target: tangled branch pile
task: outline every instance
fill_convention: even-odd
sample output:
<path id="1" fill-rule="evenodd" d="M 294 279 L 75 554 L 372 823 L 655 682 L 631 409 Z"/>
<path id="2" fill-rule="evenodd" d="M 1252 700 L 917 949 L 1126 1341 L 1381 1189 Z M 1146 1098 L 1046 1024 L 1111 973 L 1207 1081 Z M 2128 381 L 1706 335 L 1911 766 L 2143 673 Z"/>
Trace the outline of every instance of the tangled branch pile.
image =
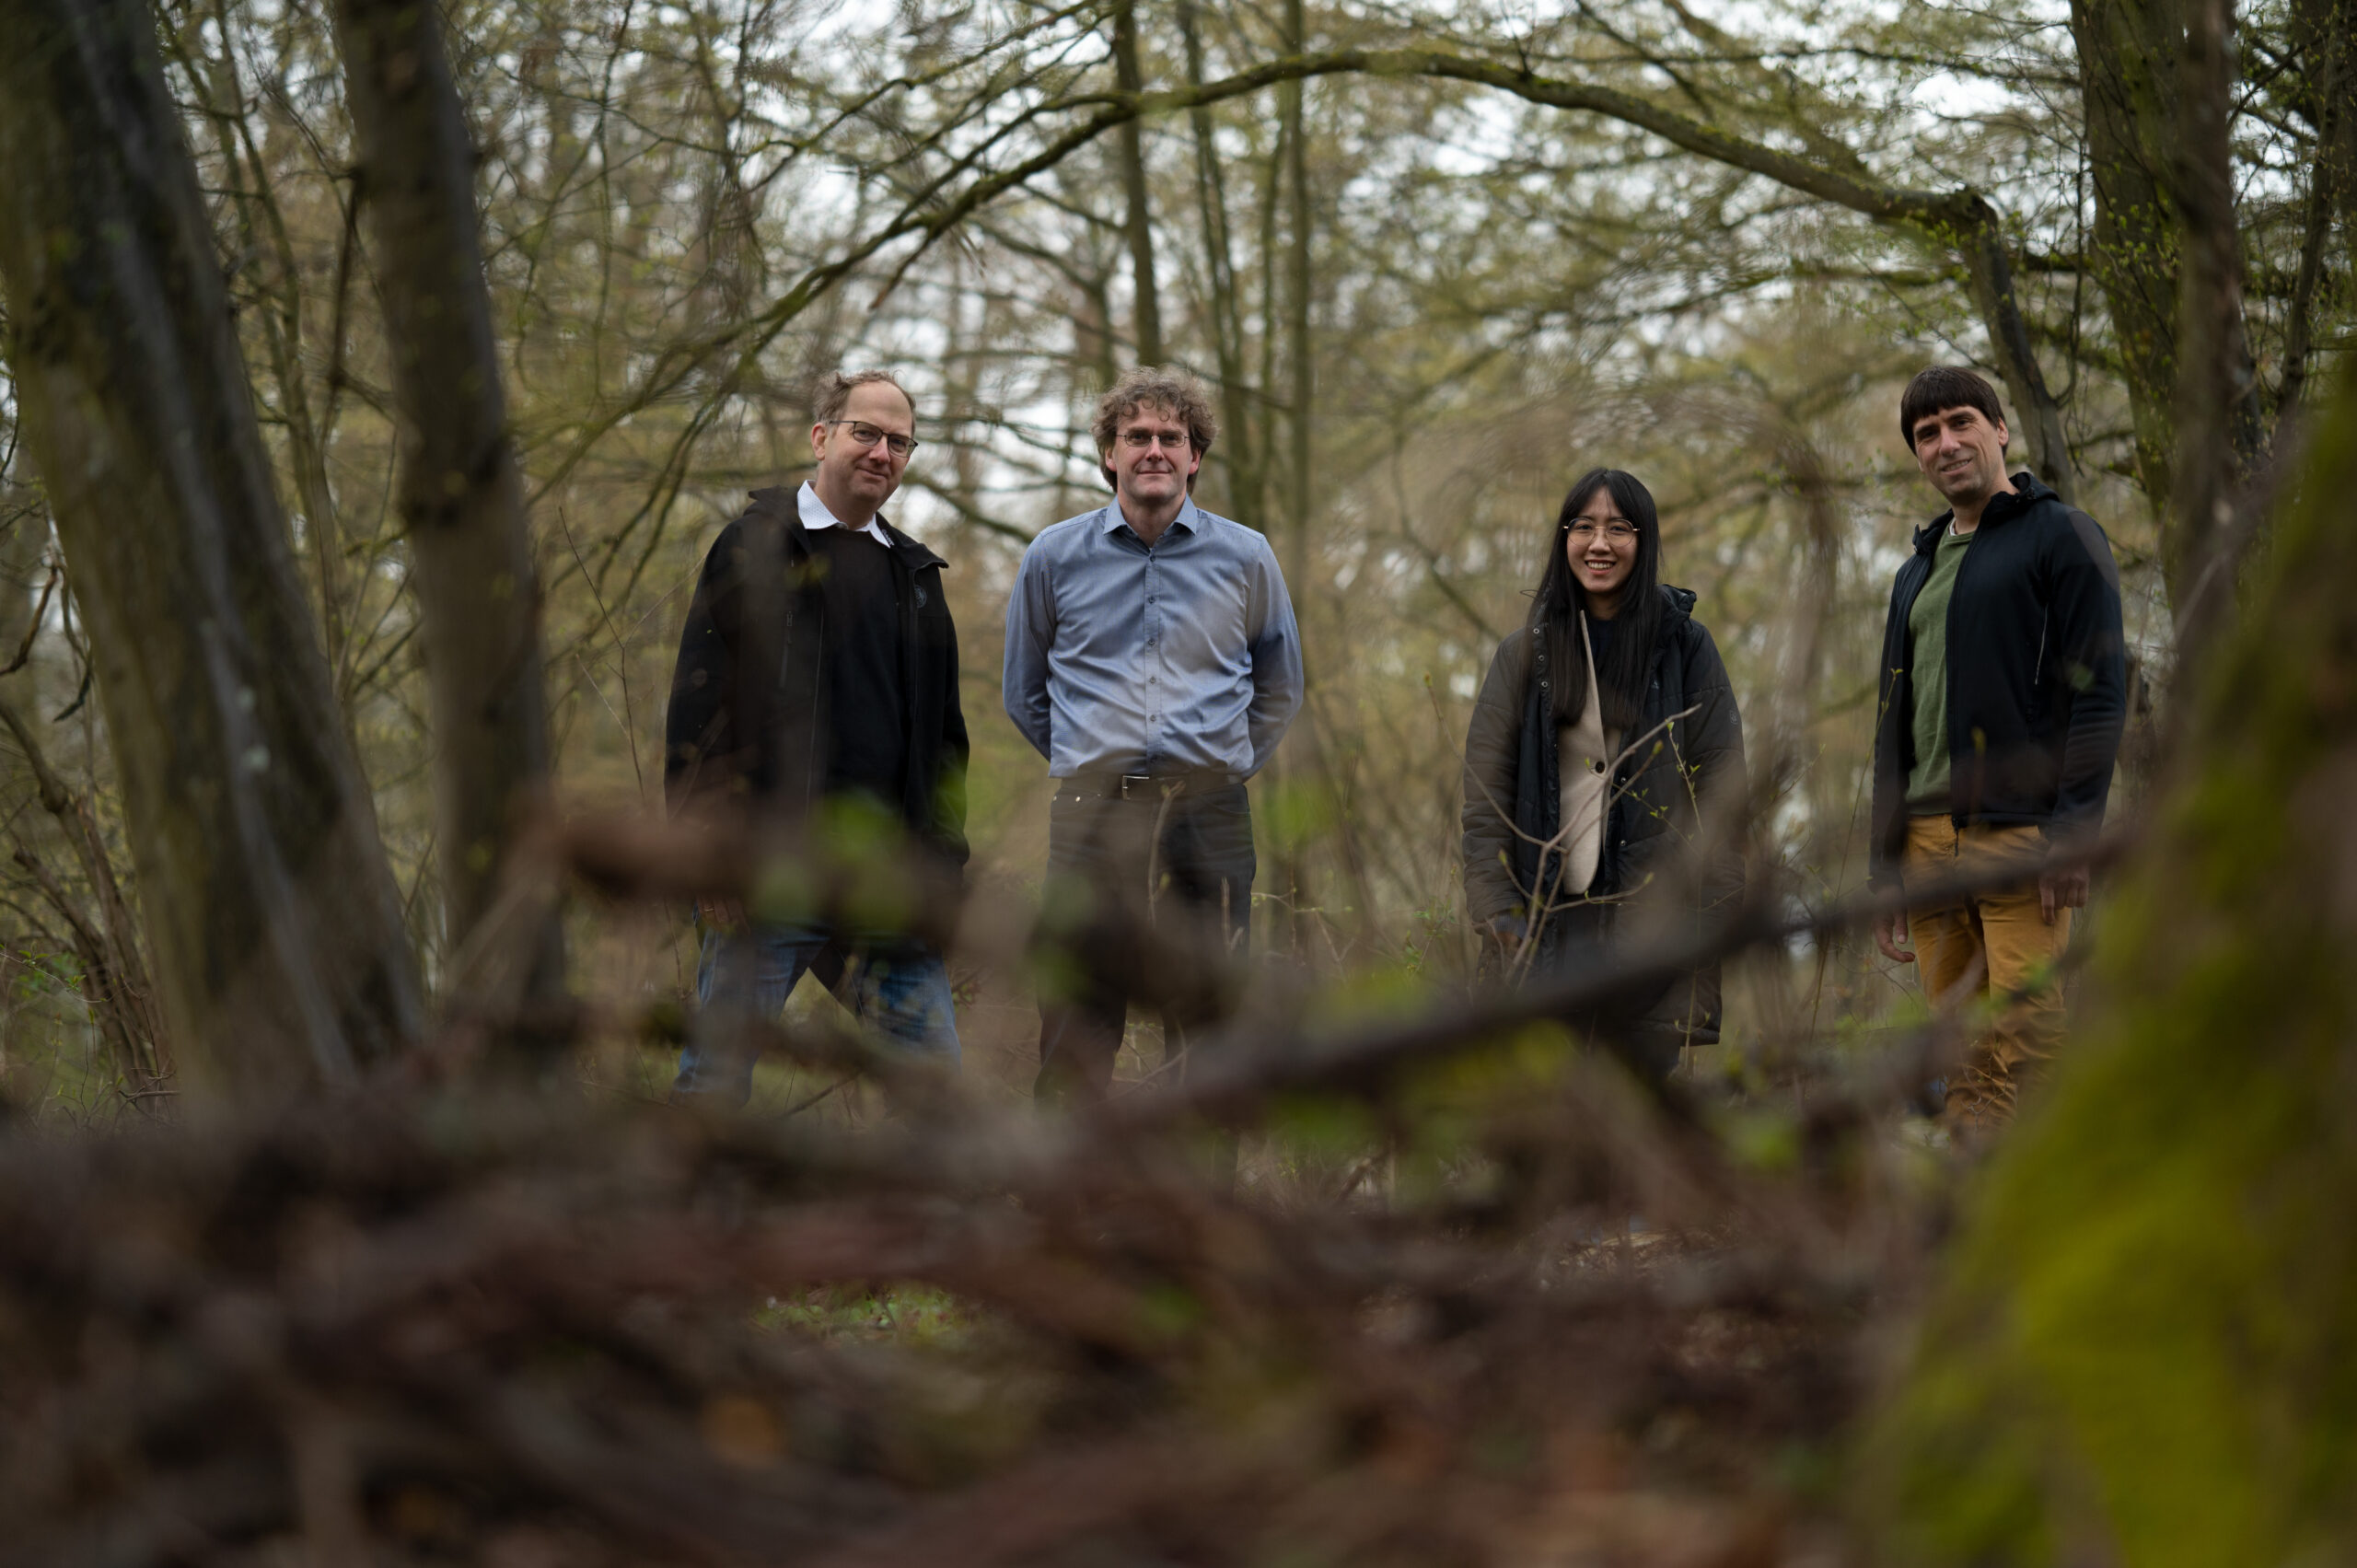
<path id="1" fill-rule="evenodd" d="M 390 1090 L 253 1117 L 60 1142 L 24 1132 L 0 1151 L 0 1562 L 1215 1562 L 1279 1561 L 1291 1550 L 1347 1562 L 1790 1562 L 1828 1532 L 1807 1465 L 1855 1401 L 1875 1293 L 1907 1278 L 1919 1237 L 1874 1137 L 1835 1130 L 1781 1178 L 1737 1167 L 1692 1119 L 1645 1100 L 1608 1063 L 1529 1037 L 1394 1079 L 1381 1097 L 1317 1105 L 1390 1152 L 1336 1180 L 1230 1184 L 1208 1176 L 1201 1121 L 1141 1133 L 1139 1119 L 1033 1123 L 922 1100 L 868 1130 L 724 1119 L 563 1094 Z M 955 1326 L 932 1337 L 848 1333 L 800 1304 L 851 1301 L 879 1285 L 949 1292 Z M 1310 1113 L 1279 1111 L 1271 1139 L 1300 1144 Z M 1350 1197 L 1370 1174 L 1391 1190 L 1382 1203 Z"/>

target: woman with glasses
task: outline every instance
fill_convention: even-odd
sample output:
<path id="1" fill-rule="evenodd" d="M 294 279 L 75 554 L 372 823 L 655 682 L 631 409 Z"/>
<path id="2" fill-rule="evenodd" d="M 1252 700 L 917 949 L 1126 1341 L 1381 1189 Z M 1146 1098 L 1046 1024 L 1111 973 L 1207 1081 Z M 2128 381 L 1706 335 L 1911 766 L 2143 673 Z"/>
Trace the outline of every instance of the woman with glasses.
<path id="1" fill-rule="evenodd" d="M 1620 470 L 1595 469 L 1572 485 L 1556 523 L 1528 623 L 1500 645 L 1477 701 L 1466 744 L 1462 840 L 1468 913 L 1501 974 L 1515 983 L 1629 974 L 1680 949 L 1690 950 L 1739 900 L 1743 876 L 1739 840 L 1747 789 L 1740 720 L 1728 678 L 1711 635 L 1692 615 L 1696 594 L 1660 583 L 1660 542 L 1655 503 L 1642 482 Z M 1613 1038 L 1642 1074 L 1659 1084 L 1678 1063 L 1682 1047 L 1718 1040 L 1720 980 L 1715 963 L 1620 992 L 1579 1021 Z"/>

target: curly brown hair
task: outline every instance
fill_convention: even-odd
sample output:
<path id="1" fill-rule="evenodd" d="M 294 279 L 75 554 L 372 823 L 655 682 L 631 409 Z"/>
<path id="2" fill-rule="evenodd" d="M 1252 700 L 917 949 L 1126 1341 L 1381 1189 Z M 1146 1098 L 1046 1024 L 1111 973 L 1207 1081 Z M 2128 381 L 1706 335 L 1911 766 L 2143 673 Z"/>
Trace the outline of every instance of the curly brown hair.
<path id="1" fill-rule="evenodd" d="M 1100 454 L 1100 470 L 1109 489 L 1115 487 L 1115 475 L 1108 459 L 1123 423 L 1144 407 L 1152 406 L 1188 424 L 1191 447 L 1198 459 L 1207 454 L 1217 434 L 1217 421 L 1209 392 L 1197 377 L 1178 368 L 1139 366 L 1123 373 L 1100 400 L 1090 429 Z"/>

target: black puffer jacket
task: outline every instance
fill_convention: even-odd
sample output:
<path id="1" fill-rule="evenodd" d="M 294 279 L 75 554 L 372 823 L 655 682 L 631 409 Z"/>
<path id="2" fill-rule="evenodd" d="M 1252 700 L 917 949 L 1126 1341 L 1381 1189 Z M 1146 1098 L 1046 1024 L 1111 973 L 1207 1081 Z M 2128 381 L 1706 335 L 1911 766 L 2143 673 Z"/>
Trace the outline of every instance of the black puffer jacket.
<path id="1" fill-rule="evenodd" d="M 1691 617 L 1695 593 L 1664 586 L 1664 609 L 1639 727 L 1621 743 L 1631 750 L 1616 770 L 1599 866 L 1587 898 L 1557 898 L 1542 918 L 1534 970 L 1542 972 L 1599 954 L 1608 958 L 1619 940 L 1678 940 L 1733 911 L 1743 890 L 1743 859 L 1737 844 L 1701 842 L 1704 819 L 1736 830 L 1747 784 L 1740 716 L 1726 672 L 1710 633 Z M 1502 642 L 1478 697 L 1467 740 L 1463 815 L 1464 877 L 1469 918 L 1478 925 L 1526 918 L 1534 906 L 1533 890 L 1560 883 L 1559 852 L 1541 865 L 1539 850 L 1562 827 L 1557 732 L 1544 642 L 1527 628 Z M 1720 1011 L 1718 967 L 1711 964 L 1666 990 L 1643 1012 L 1643 1021 L 1703 1044 L 1717 1040 Z"/>
<path id="2" fill-rule="evenodd" d="M 824 605 L 793 490 L 771 487 L 752 494 L 749 510 L 723 530 L 705 560 L 683 630 L 667 718 L 666 790 L 675 812 L 692 801 L 728 801 L 796 815 L 813 805 L 828 776 L 831 738 L 838 724 L 894 722 L 894 715 L 828 714 Z M 964 830 L 965 781 L 970 748 L 959 702 L 957 635 L 941 587 L 945 561 L 888 524 L 900 637 L 908 761 L 900 803 L 902 818 L 918 840 L 961 866 L 969 856 Z"/>

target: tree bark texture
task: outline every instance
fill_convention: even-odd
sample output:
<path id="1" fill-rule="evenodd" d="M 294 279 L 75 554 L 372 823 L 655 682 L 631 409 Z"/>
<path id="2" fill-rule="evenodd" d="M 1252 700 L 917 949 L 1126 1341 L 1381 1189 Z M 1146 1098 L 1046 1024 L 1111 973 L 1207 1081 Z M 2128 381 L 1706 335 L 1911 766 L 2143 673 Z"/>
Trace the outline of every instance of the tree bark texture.
<path id="1" fill-rule="evenodd" d="M 447 939 L 456 950 L 490 909 L 520 806 L 548 783 L 550 749 L 539 623 L 540 591 L 517 459 L 508 435 L 473 194 L 474 154 L 442 40 L 437 8 L 424 0 L 338 0 L 333 11 L 359 164 L 359 180 L 390 343 L 400 450 L 397 503 L 412 554 L 411 587 L 418 602 L 434 731 L 437 825 Z M 552 917 L 539 934 L 528 991 L 545 994 L 563 986 L 562 940 Z"/>
<path id="2" fill-rule="evenodd" d="M 0 281 L 10 304 L 9 361 L 20 393 L 26 436 L 75 574 L 127 810 L 166 1016 L 198 1074 L 240 1093 L 284 1093 L 316 1079 L 345 1079 L 396 1054 L 424 1024 L 416 975 L 366 784 L 345 740 L 314 628 L 299 589 L 192 160 L 160 72 L 150 9 L 140 0 L 0 0 Z"/>
<path id="3" fill-rule="evenodd" d="M 2198 649 L 2232 596 L 2234 563 L 2230 557 L 2235 496 L 2260 436 L 2256 370 L 2245 331 L 2242 261 L 2229 139 L 2234 80 L 2232 0 L 2188 0 L 2179 87 L 2181 116 L 2176 185 L 2181 222 L 2177 372 L 2172 483 L 2173 509 L 2165 564 L 2182 650 Z"/>
<path id="4" fill-rule="evenodd" d="M 93 919 L 17 833 L 14 859 L 33 875 L 44 899 L 66 923 L 83 969 L 86 1003 L 133 1089 L 158 1086 L 172 1075 L 174 1065 L 169 1040 L 131 911 L 89 807 L 56 775 L 33 728 L 6 700 L 0 700 L 0 726 L 8 729 L 34 778 L 37 799 L 56 821 L 78 864 L 99 912 Z"/>
<path id="5" fill-rule="evenodd" d="M 1207 304 L 1223 405 L 1222 447 L 1229 486 L 1229 514 L 1257 528 L 1265 525 L 1261 474 L 1252 436 L 1251 404 L 1245 380 L 1241 293 L 1233 256 L 1224 168 L 1211 110 L 1199 104 L 1190 111 L 1195 155 L 1199 219 L 1202 225 L 1209 296 Z M 1183 41 L 1189 87 L 1200 89 L 1205 77 L 1199 8 L 1192 0 L 1180 0 L 1175 13 Z"/>
<path id="6" fill-rule="evenodd" d="M 1118 139 L 1119 157 L 1126 203 L 1125 234 L 1132 265 L 1134 330 L 1139 364 L 1156 366 L 1164 362 L 1165 349 L 1152 233 L 1150 198 L 1143 148 L 1143 128 L 1141 119 L 1132 116 L 1122 123 Z M 1125 93 L 1140 92 L 1144 85 L 1134 0 L 1128 0 L 1115 10 L 1112 20 L 1117 85 Z"/>
<path id="7" fill-rule="evenodd" d="M 1286 529 L 1280 552 L 1290 592 L 1305 626 L 1313 503 L 1315 361 L 1312 333 L 1312 249 L 1314 213 L 1307 183 L 1306 82 L 1294 78 L 1279 87 L 1280 134 L 1285 148 L 1284 182 L 1287 196 L 1284 339 L 1289 372 L 1284 497 Z M 1305 911 L 1314 903 L 1306 861 L 1296 845 L 1282 845 L 1279 852 L 1278 877 L 1285 900 L 1283 920 L 1290 948 L 1298 951 L 1306 931 Z M 1285 48 L 1296 57 L 1307 54 L 1304 0 L 1287 0 L 1283 13 Z M 1271 776 L 1282 785 L 1292 769 L 1281 759 Z"/>
<path id="8" fill-rule="evenodd" d="M 2023 439 L 2030 470 L 2067 503 L 2076 502 L 2076 477 L 2060 407 L 2043 376 L 2014 285 L 2011 260 L 1998 215 L 1985 202 L 1979 202 L 1979 220 L 1955 236 L 1951 241 L 1965 261 L 1973 298 L 1987 331 L 2014 416 L 2011 432 Z"/>
<path id="9" fill-rule="evenodd" d="M 493 332 L 474 202 L 474 151 L 441 37 L 441 13 L 424 0 L 336 0 L 334 27 L 344 61 L 344 90 L 394 369 L 394 405 L 401 441 L 398 506 L 410 545 L 410 591 L 416 595 L 434 731 L 434 795 L 447 940 L 459 951 L 492 904 L 521 807 L 548 784 L 550 724 L 540 658 L 540 583 L 500 383 L 500 345 Z M 537 934 L 526 993 L 563 989 L 563 942 L 553 916 Z"/>
<path id="10" fill-rule="evenodd" d="M 2306 90 L 2303 106 L 2315 131 L 2316 149 L 2309 168 L 2302 251 L 2293 293 L 2276 412 L 2277 436 L 2303 403 L 2315 346 L 2315 312 L 2336 216 L 2345 224 L 2357 224 L 2357 0 L 2298 0 L 2293 9 L 2292 44 L 2301 61 Z"/>
<path id="11" fill-rule="evenodd" d="M 2090 260 L 2110 319 L 2130 405 L 2138 479 L 2157 517 L 2171 516 L 2179 263 L 2178 217 L 2174 189 L 2181 87 L 2179 56 L 2185 28 L 2185 0 L 2073 0 L 2072 19 L 2096 208 Z"/>
<path id="12" fill-rule="evenodd" d="M 1290 357 L 1290 445 L 1286 492 L 1289 532 L 1286 563 L 1294 575 L 1289 587 L 1297 599 L 1305 590 L 1313 492 L 1315 360 L 1312 335 L 1312 251 L 1314 212 L 1307 183 L 1307 142 L 1305 110 L 1306 84 L 1296 79 L 1280 87 L 1280 112 L 1286 141 L 1286 185 L 1289 197 L 1285 338 Z M 1284 13 L 1287 48 L 1297 56 L 1307 52 L 1303 0 L 1287 0 Z"/>

